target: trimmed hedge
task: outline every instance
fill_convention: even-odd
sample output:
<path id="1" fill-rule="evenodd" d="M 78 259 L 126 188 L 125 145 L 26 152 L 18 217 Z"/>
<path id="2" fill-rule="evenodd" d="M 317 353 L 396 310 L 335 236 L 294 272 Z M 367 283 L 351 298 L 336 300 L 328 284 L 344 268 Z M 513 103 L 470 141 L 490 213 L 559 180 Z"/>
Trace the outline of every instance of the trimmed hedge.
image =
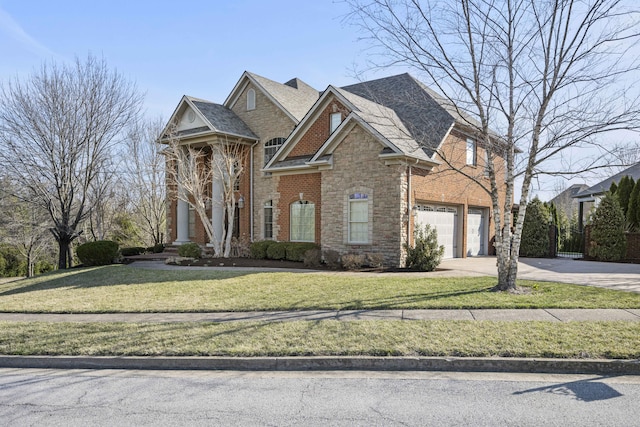
<path id="1" fill-rule="evenodd" d="M 121 249 L 120 251 L 123 257 L 139 255 L 145 253 L 146 249 L 143 247 L 126 247 Z"/>
<path id="2" fill-rule="evenodd" d="M 202 248 L 197 244 L 192 242 L 190 243 L 186 243 L 178 247 L 178 255 L 182 257 L 197 258 L 201 258 L 202 254 Z"/>
<path id="3" fill-rule="evenodd" d="M 270 240 L 254 241 L 250 246 L 250 256 L 255 259 L 262 259 L 285 260 L 297 262 L 301 262 L 304 261 L 305 253 L 310 250 L 319 248 L 318 244 L 307 242 L 278 242 Z"/>
<path id="4" fill-rule="evenodd" d="M 250 257 L 256 259 L 267 259 L 267 251 L 268 247 L 276 242 L 272 240 L 263 240 L 261 241 L 257 241 L 253 242 L 250 246 Z"/>
<path id="5" fill-rule="evenodd" d="M 298 242 L 289 242 L 286 246 L 286 259 L 290 261 L 302 262 L 307 251 L 315 249 L 321 249 L 318 245 L 314 243 Z"/>
<path id="6" fill-rule="evenodd" d="M 275 242 L 268 246 L 266 253 L 268 259 L 277 260 L 282 260 L 286 259 L 286 254 L 287 250 L 288 242 Z"/>
<path id="7" fill-rule="evenodd" d="M 76 253 L 81 262 L 85 266 L 96 266 L 112 264 L 118 256 L 119 250 L 119 246 L 116 242 L 107 240 L 102 240 L 100 241 L 88 242 L 81 245 L 77 248 Z"/>

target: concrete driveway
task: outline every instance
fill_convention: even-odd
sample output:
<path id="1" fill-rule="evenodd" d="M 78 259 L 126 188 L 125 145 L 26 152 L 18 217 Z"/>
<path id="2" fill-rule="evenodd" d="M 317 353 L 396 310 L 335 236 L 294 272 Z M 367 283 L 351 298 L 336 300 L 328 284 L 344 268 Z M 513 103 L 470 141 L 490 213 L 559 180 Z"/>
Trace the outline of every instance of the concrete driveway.
<path id="1" fill-rule="evenodd" d="M 595 286 L 640 293 L 640 264 L 613 263 L 577 260 L 566 258 L 547 259 L 543 258 L 519 258 L 518 278 L 530 280 L 551 281 L 584 285 Z M 468 258 L 445 259 L 438 268 L 452 271 L 458 271 L 470 274 L 497 276 L 496 257 L 474 257 Z"/>

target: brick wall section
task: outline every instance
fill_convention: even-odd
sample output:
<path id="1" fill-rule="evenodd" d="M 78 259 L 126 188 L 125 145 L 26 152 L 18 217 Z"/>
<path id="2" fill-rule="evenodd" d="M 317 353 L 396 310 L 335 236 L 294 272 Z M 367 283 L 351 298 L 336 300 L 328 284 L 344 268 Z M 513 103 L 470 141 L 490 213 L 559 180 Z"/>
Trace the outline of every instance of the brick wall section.
<path id="1" fill-rule="evenodd" d="M 296 125 L 287 115 L 257 88 L 249 85 L 231 108 L 250 128 L 260 139 L 259 143 L 254 146 L 253 152 L 254 172 L 254 207 L 253 211 L 254 229 L 254 240 L 260 240 L 264 238 L 264 203 L 269 200 L 273 201 L 274 228 L 273 226 L 274 239 L 280 239 L 280 228 L 277 222 L 277 218 L 280 213 L 277 207 L 280 198 L 277 190 L 279 178 L 265 175 L 260 169 L 264 166 L 264 144 L 273 138 L 288 137 Z M 246 111 L 246 93 L 250 88 L 254 88 L 256 92 L 256 108 L 250 111 Z M 246 212 L 250 211 L 249 191 L 245 193 L 246 204 Z"/>
<path id="2" fill-rule="evenodd" d="M 640 232 L 633 233 L 625 233 L 627 238 L 627 250 L 626 257 L 627 261 L 630 261 L 636 263 L 640 263 Z"/>
<path id="3" fill-rule="evenodd" d="M 405 166 L 394 165 L 386 166 L 378 156 L 383 146 L 368 133 L 357 126 L 333 152 L 334 169 L 322 171 L 322 248 L 335 250 L 341 253 L 383 253 L 385 265 L 400 266 L 404 260 L 402 252 L 402 242 L 406 241 L 406 199 L 406 181 Z M 348 243 L 348 196 L 356 192 L 367 193 L 371 204 L 370 209 L 369 234 L 371 238 L 370 244 L 353 245 Z"/>
<path id="4" fill-rule="evenodd" d="M 279 180 L 277 190 L 280 196 L 277 206 L 279 215 L 277 220 L 280 231 L 278 235 L 278 240 L 286 241 L 290 240 L 290 204 L 300 200 L 300 193 L 303 193 L 303 200 L 315 203 L 315 243 L 321 243 L 321 218 L 322 206 L 321 183 L 321 173 L 311 173 L 309 174 L 304 174 L 281 176 Z"/>
<path id="5" fill-rule="evenodd" d="M 489 234 L 485 240 L 485 247 L 487 240 L 490 243 L 495 234 L 492 213 L 493 215 L 492 204 L 490 195 L 471 179 L 455 171 L 444 162 L 442 158 L 437 158 L 443 163 L 426 173 L 414 168 L 411 181 L 411 207 L 417 203 L 427 203 L 447 205 L 458 208 L 458 256 L 466 257 L 467 249 L 467 214 L 470 207 L 484 209 L 485 215 L 485 221 L 489 221 Z M 452 131 L 441 148 L 444 156 L 458 168 L 462 168 L 464 172 L 480 180 L 487 187 L 491 186 L 488 177 L 484 177 L 484 151 L 482 147 L 477 147 L 477 166 L 466 165 L 466 136 Z M 496 175 L 499 181 L 504 175 L 504 163 L 501 158 L 494 162 L 496 166 Z M 503 181 L 499 182 L 501 195 L 499 204 L 503 207 L 505 186 Z M 411 230 L 415 229 L 414 218 L 411 215 Z M 492 247 L 487 247 L 488 253 L 492 252 Z"/>
<path id="6" fill-rule="evenodd" d="M 303 156 L 309 156 L 315 154 L 318 150 L 326 141 L 329 137 L 330 133 L 330 114 L 337 112 L 341 112 L 343 121 L 349 113 L 349 110 L 336 100 L 333 100 L 320 114 L 314 122 L 304 134 L 287 157 L 292 158 Z"/>

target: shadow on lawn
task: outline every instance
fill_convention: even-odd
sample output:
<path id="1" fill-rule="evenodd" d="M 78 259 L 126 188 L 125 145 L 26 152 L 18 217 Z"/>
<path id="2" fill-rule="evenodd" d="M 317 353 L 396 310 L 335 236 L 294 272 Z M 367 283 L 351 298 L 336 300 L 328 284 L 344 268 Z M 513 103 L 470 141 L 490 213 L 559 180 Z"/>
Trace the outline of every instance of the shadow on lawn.
<path id="1" fill-rule="evenodd" d="M 415 304 L 426 301 L 430 301 L 470 295 L 489 293 L 492 288 L 488 287 L 485 288 L 466 290 L 452 290 L 427 293 L 429 292 L 416 293 L 405 295 L 397 295 L 383 298 L 361 299 L 344 303 L 340 308 L 342 310 L 352 310 L 365 309 L 375 307 L 378 309 L 394 309 L 407 308 L 407 305 Z"/>
<path id="2" fill-rule="evenodd" d="M 0 292 L 0 296 L 14 295 L 36 291 L 63 288 L 88 288 L 106 286 L 134 285 L 152 283 L 175 282 L 182 282 L 198 280 L 221 280 L 257 273 L 249 271 L 214 271 L 210 270 L 194 271 L 160 271 L 136 269 L 122 265 L 110 265 L 108 266 L 81 268 L 53 272 L 34 277 L 7 283 L 5 287 L 11 287 L 5 291 Z"/>

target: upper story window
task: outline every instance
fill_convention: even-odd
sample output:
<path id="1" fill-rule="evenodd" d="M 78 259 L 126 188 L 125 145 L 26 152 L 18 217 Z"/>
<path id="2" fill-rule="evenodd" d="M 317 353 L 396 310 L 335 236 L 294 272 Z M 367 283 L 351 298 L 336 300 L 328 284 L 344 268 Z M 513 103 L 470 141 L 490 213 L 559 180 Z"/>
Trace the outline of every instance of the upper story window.
<path id="1" fill-rule="evenodd" d="M 265 143 L 264 154 L 264 165 L 266 165 L 274 156 L 278 150 L 282 145 L 287 138 L 280 137 L 278 138 L 274 138 L 270 140 Z"/>
<path id="2" fill-rule="evenodd" d="M 469 165 L 473 165 L 473 166 L 477 165 L 477 146 L 476 141 L 470 138 L 466 140 L 466 164 Z"/>
<path id="3" fill-rule="evenodd" d="M 249 89 L 247 92 L 247 110 L 254 110 L 256 107 L 256 93 L 254 89 Z"/>
<path id="4" fill-rule="evenodd" d="M 342 114 L 338 112 L 339 113 L 331 113 L 330 118 L 330 133 L 333 133 L 340 124 L 342 120 Z"/>

